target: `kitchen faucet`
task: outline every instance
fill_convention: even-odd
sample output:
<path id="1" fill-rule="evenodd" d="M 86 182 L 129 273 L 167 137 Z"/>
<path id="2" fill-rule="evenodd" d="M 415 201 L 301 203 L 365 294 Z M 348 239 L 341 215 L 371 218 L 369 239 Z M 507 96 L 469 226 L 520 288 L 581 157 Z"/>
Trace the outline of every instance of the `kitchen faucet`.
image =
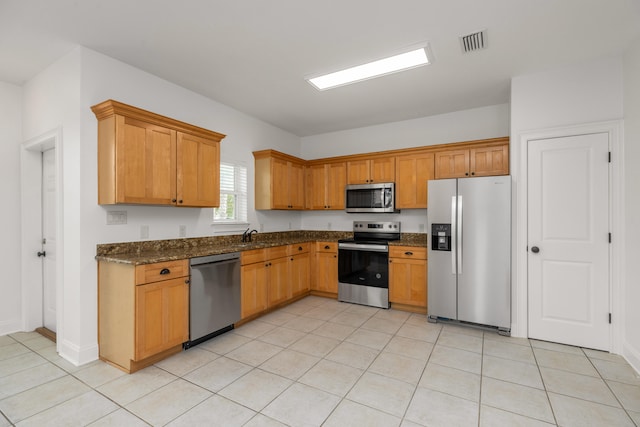
<path id="1" fill-rule="evenodd" d="M 243 232 L 242 239 L 242 241 L 243 243 L 252 241 L 252 235 L 253 233 L 257 233 L 259 232 L 255 229 L 254 229 L 250 231 L 250 226 L 248 229 Z"/>

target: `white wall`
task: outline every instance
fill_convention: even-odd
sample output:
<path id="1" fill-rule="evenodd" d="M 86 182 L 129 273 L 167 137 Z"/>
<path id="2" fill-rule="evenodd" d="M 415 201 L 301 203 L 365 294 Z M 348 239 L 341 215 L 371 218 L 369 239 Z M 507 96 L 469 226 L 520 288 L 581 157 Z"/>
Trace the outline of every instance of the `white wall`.
<path id="1" fill-rule="evenodd" d="M 509 135 L 509 104 L 496 105 L 415 119 L 312 136 L 302 138 L 302 157 L 306 160 L 337 156 L 415 147 L 507 136 Z M 318 230 L 334 230 L 351 231 L 353 220 L 366 220 L 401 221 L 402 232 L 425 232 L 426 216 L 426 209 L 407 209 L 398 214 L 349 214 L 339 211 L 326 212 L 322 211 L 304 212 L 302 219 L 303 229 Z"/>
<path id="2" fill-rule="evenodd" d="M 511 168 L 516 194 L 514 201 L 514 226 L 516 231 L 514 243 L 513 286 L 514 321 L 512 332 L 519 336 L 526 336 L 526 253 L 515 249 L 526 247 L 526 189 L 523 183 L 526 177 L 526 148 L 522 146 L 521 135 L 531 132 L 552 128 L 623 119 L 623 83 L 621 58 L 607 58 L 530 75 L 516 77 L 512 79 L 511 92 Z M 614 328 L 614 335 L 621 333 L 620 322 Z M 620 193 L 620 188 L 615 188 L 614 194 Z"/>
<path id="3" fill-rule="evenodd" d="M 625 342 L 623 348 L 624 355 L 635 367 L 640 373 L 640 311 L 638 307 L 640 302 L 640 247 L 638 243 L 640 239 L 640 192 L 638 188 L 640 181 L 640 169 L 637 165 L 640 161 L 640 47 L 638 39 L 632 48 L 626 54 L 624 60 L 624 101 L 625 123 L 625 194 L 626 246 L 625 297 L 626 308 L 625 313 Z"/>
<path id="4" fill-rule="evenodd" d="M 489 138 L 509 136 L 509 104 L 496 105 L 403 121 L 311 136 L 302 138 L 302 157 L 307 160 L 328 157 L 414 147 Z"/>
<path id="5" fill-rule="evenodd" d="M 20 175 L 19 168 L 20 160 L 21 124 L 21 102 L 22 88 L 0 81 L 0 169 L 2 176 L 0 183 L 0 192 L 3 196 L 3 204 L 4 208 L 0 213 L 0 220 L 3 225 L 3 232 L 0 241 L 0 256 L 3 268 L 3 282 L 0 287 L 2 296 L 0 300 L 0 335 L 20 330 L 22 326 L 21 293 L 20 244 L 20 226 L 21 222 L 20 199 Z"/>
<path id="6" fill-rule="evenodd" d="M 208 236 L 216 232 L 229 233 L 228 229 L 214 228 L 211 224 L 212 209 L 130 206 L 97 206 L 97 122 L 89 107 L 107 99 L 113 99 L 225 134 L 221 151 L 221 159 L 242 162 L 249 166 L 249 181 L 253 183 L 253 160 L 252 151 L 271 148 L 297 155 L 300 149 L 298 137 L 140 70 L 85 48 L 78 48 L 46 69 L 24 86 L 24 138 L 29 139 L 56 128 L 62 128 L 63 184 L 64 190 L 64 262 L 62 286 L 63 313 L 58 332 L 60 354 L 75 363 L 80 364 L 97 358 L 97 267 L 94 258 L 97 244 L 140 240 L 140 225 L 149 225 L 149 239 L 177 238 L 179 225 L 187 225 L 187 237 Z M 300 214 L 286 212 L 258 213 L 253 210 L 253 185 L 249 185 L 249 221 L 252 227 L 275 231 L 300 228 Z M 106 225 L 107 210 L 126 210 L 129 222 L 125 225 Z"/>

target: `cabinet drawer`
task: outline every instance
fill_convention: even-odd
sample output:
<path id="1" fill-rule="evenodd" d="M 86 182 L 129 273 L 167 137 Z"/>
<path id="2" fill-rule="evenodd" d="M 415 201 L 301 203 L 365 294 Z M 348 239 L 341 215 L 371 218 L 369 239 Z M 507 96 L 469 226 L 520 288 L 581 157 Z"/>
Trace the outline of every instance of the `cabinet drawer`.
<path id="1" fill-rule="evenodd" d="M 135 279 L 136 285 L 161 281 L 189 275 L 189 263 L 187 259 L 182 260 L 170 261 L 136 266 L 135 274 L 136 278 Z"/>
<path id="2" fill-rule="evenodd" d="M 427 249 L 423 247 L 394 246 L 389 246 L 389 257 L 392 258 L 418 259 L 427 259 Z"/>
<path id="3" fill-rule="evenodd" d="M 338 243 L 336 242 L 316 242 L 315 245 L 315 251 L 318 252 L 324 252 L 337 253 L 338 249 Z"/>
<path id="4" fill-rule="evenodd" d="M 286 245 L 282 245 L 284 246 L 280 246 L 272 247 L 267 249 L 268 259 L 271 260 L 283 257 L 286 257 L 288 254 L 288 246 Z"/>
<path id="5" fill-rule="evenodd" d="M 288 245 L 288 250 L 287 248 L 288 255 L 294 255 L 298 254 L 307 253 L 310 251 L 310 243 L 306 242 L 307 243 L 294 244 Z"/>
<path id="6" fill-rule="evenodd" d="M 241 265 L 251 264 L 259 262 L 264 262 L 267 258 L 267 249 L 255 249 L 241 252 Z"/>

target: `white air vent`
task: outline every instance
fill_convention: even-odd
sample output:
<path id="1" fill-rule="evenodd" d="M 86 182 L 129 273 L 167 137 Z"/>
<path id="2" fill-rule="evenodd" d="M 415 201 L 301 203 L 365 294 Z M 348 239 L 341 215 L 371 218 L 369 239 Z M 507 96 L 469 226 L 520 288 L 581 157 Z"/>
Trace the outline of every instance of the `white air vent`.
<path id="1" fill-rule="evenodd" d="M 462 36 L 459 37 L 463 53 L 467 53 L 483 49 L 487 47 L 487 30 L 484 30 Z"/>

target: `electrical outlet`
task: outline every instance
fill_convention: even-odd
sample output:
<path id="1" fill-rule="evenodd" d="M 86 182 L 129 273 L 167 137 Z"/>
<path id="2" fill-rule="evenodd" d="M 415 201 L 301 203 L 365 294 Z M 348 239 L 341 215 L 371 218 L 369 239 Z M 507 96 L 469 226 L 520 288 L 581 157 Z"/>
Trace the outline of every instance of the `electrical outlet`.
<path id="1" fill-rule="evenodd" d="M 264 226 L 261 222 L 259 228 L 260 228 L 260 232 L 263 232 L 264 230 Z"/>
<path id="2" fill-rule="evenodd" d="M 148 239 L 149 237 L 149 226 L 147 225 L 141 225 L 140 230 L 140 238 L 143 239 Z"/>
<path id="3" fill-rule="evenodd" d="M 419 231 L 420 233 L 424 233 L 425 229 L 425 224 L 419 224 Z"/>
<path id="4" fill-rule="evenodd" d="M 327 226 L 329 231 L 330 230 L 332 229 L 332 223 L 330 222 L 329 221 Z"/>
<path id="5" fill-rule="evenodd" d="M 119 225 L 126 224 L 127 222 L 127 211 L 108 211 L 107 214 L 106 221 L 107 225 Z"/>
<path id="6" fill-rule="evenodd" d="M 288 225 L 289 230 L 293 229 L 292 228 L 292 224 L 293 223 L 289 222 Z"/>
<path id="7" fill-rule="evenodd" d="M 187 233 L 187 229 L 186 225 L 180 225 L 179 228 L 179 237 L 186 237 Z"/>

